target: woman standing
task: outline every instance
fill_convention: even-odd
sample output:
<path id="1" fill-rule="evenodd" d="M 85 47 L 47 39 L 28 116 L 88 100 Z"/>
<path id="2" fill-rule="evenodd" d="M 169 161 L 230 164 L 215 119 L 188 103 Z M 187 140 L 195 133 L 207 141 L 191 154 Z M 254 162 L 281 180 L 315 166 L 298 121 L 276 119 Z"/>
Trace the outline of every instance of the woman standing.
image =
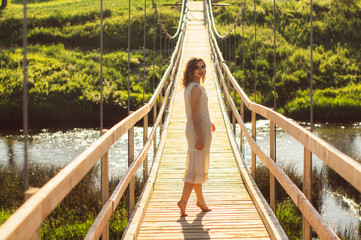
<path id="1" fill-rule="evenodd" d="M 177 204 L 180 209 L 181 216 L 187 216 L 186 211 L 186 206 L 190 195 L 193 189 L 195 190 L 197 201 L 196 205 L 203 211 L 212 211 L 207 206 L 204 199 L 202 189 L 202 184 L 208 179 L 208 175 L 210 151 L 210 147 L 212 138 L 212 134 L 215 130 L 215 126 L 211 123 L 208 108 L 208 98 L 205 88 L 200 84 L 205 82 L 206 66 L 203 60 L 199 58 L 191 58 L 188 62 L 183 76 L 182 83 L 184 88 L 184 96 L 187 121 L 185 133 L 187 139 L 188 145 L 185 173 L 184 174 L 184 185 L 181 199 Z"/>

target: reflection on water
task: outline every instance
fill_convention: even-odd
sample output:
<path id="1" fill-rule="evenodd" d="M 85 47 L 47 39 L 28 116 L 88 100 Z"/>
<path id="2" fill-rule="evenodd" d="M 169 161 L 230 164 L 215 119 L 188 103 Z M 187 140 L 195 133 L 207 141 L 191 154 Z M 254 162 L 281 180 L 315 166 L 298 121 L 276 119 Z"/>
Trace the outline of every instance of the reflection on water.
<path id="1" fill-rule="evenodd" d="M 43 129 L 39 131 L 34 130 L 29 132 L 28 156 L 29 165 L 51 166 L 58 167 L 62 167 L 68 164 L 96 140 L 99 136 L 99 130 L 94 128 L 76 128 L 67 130 L 55 130 Z M 0 132 L 0 165 L 1 169 L 7 169 L 10 171 L 17 171 L 23 168 L 24 149 L 23 136 L 19 130 L 12 131 Z M 117 178 L 123 175 L 127 168 L 128 157 L 127 150 L 128 146 L 126 133 L 109 149 L 109 176 Z M 135 157 L 140 152 L 143 142 L 143 127 L 135 127 Z M 153 148 L 150 148 L 148 160 L 151 167 L 153 157 Z M 137 173 L 137 177 L 141 177 L 141 168 Z M 148 128 L 149 134 L 152 128 Z M 159 140 L 159 128 L 158 130 L 158 142 Z"/>
<path id="2" fill-rule="evenodd" d="M 322 199 L 320 213 L 327 223 L 336 231 L 341 232 L 348 231 L 352 233 L 351 235 L 358 237 L 358 227 L 361 223 L 361 194 L 351 186 L 331 169 L 326 166 L 317 156 L 313 155 L 313 169 L 325 175 L 326 182 L 324 184 L 321 195 Z M 346 125 L 338 124 L 316 124 L 313 131 L 314 134 L 328 142 L 336 148 L 350 156 L 361 163 L 361 123 L 355 123 Z M 303 177 L 303 171 L 304 149 L 303 145 L 290 136 L 281 129 L 277 127 L 276 134 L 276 155 L 277 163 L 283 168 L 291 167 Z M 258 120 L 256 124 L 257 128 L 257 133 L 256 140 L 264 152 L 269 154 L 269 120 Z M 251 150 L 248 144 L 243 144 L 244 156 L 247 166 L 250 171 L 251 161 Z M 239 126 L 237 126 L 236 134 L 237 142 L 240 142 Z M 247 128 L 251 133 L 252 123 L 246 123 Z M 257 164 L 262 164 L 260 159 L 257 158 Z"/>

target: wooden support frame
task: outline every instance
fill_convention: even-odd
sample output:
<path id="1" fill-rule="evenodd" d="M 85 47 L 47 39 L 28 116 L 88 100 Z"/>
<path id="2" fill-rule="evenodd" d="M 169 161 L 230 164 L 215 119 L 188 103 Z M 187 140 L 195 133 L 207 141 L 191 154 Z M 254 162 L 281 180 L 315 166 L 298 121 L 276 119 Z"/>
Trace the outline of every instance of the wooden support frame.
<path id="1" fill-rule="evenodd" d="M 103 207 L 108 200 L 109 198 L 109 167 L 108 160 L 109 162 L 108 155 L 108 151 L 102 156 L 101 161 L 101 206 Z M 107 224 L 102 234 L 102 240 L 109 240 L 109 224 Z M 102 131 L 102 135 L 106 134 L 108 130 L 107 129 L 103 129 Z"/>
<path id="2" fill-rule="evenodd" d="M 129 183 L 128 190 L 128 216 L 129 218 L 134 209 L 135 201 L 135 176 L 132 176 L 132 177 Z M 128 168 L 131 166 L 134 161 L 134 126 L 130 128 L 128 132 Z M 129 113 L 132 114 L 132 112 Z"/>
<path id="3" fill-rule="evenodd" d="M 276 185 L 276 180 L 275 176 L 271 173 L 270 174 L 270 206 L 274 213 L 276 213 L 276 199 L 277 197 L 276 192 L 277 194 Z M 276 144 L 275 140 L 276 140 L 275 136 L 276 132 L 276 126 L 271 120 L 270 123 L 270 157 L 275 163 L 276 161 L 276 147 L 275 149 Z"/>
<path id="4" fill-rule="evenodd" d="M 143 146 L 144 148 L 146 141 L 147 143 L 148 137 L 148 114 L 146 114 L 143 119 Z M 143 163 L 143 178 L 144 182 L 146 182 L 148 178 L 148 156 L 147 154 Z"/>
<path id="5" fill-rule="evenodd" d="M 303 182 L 303 192 L 306 198 L 311 202 L 312 198 L 312 152 L 310 152 L 305 146 L 304 148 L 304 161 Z M 303 215 L 302 222 L 302 239 L 305 240 L 311 240 L 312 238 L 312 234 L 311 227 L 306 218 Z"/>
<path id="6" fill-rule="evenodd" d="M 240 95 L 242 101 L 250 111 L 261 115 L 280 127 L 286 132 L 292 136 L 313 153 L 319 156 L 326 164 L 332 168 L 342 176 L 342 174 L 347 175 L 345 168 L 351 173 L 352 177 L 349 176 L 345 177 L 357 189 L 361 191 L 361 184 L 357 185 L 356 183 L 361 182 L 361 165 L 351 158 L 335 149 L 324 141 L 313 135 L 303 128 L 273 110 L 252 102 L 248 98 L 233 77 L 226 64 L 217 61 L 215 65 L 218 72 L 225 71 L 233 86 Z M 238 122 L 243 130 L 246 138 L 252 150 L 266 166 L 285 190 L 303 214 L 312 227 L 314 228 L 320 238 L 333 239 L 339 239 L 333 230 L 327 225 L 319 214 L 314 208 L 310 202 L 291 180 L 273 160 L 263 152 L 261 148 L 256 142 L 248 131 L 240 116 L 222 77 L 219 80 L 223 86 L 223 91 L 229 102 Z M 214 37 L 212 31 L 209 31 L 212 41 L 212 47 L 216 46 Z M 213 49 L 217 54 L 220 50 Z M 337 161 L 338 165 L 331 161 Z M 339 168 L 334 166 L 339 165 Z"/>
<path id="7" fill-rule="evenodd" d="M 256 154 L 254 150 L 252 148 L 251 167 L 251 174 L 254 180 L 256 180 Z M 255 142 L 256 140 L 256 112 L 252 111 L 252 138 Z"/>
<path id="8" fill-rule="evenodd" d="M 232 112 L 232 121 L 233 133 L 236 134 L 236 119 L 234 114 Z M 236 103 L 236 91 L 233 87 L 233 102 Z"/>

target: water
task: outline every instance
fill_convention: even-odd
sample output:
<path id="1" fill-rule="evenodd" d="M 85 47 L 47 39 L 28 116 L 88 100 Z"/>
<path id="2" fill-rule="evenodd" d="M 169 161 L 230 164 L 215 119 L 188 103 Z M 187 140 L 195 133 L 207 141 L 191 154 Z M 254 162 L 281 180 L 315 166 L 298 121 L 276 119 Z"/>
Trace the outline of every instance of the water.
<path id="1" fill-rule="evenodd" d="M 61 168 L 67 165 L 95 141 L 99 136 L 99 130 L 95 128 L 72 128 L 74 129 L 61 130 L 51 129 L 29 130 L 28 157 L 29 165 L 46 166 L 57 168 Z M 10 131 L 0 131 L 0 169 L 20 170 L 23 169 L 24 150 L 23 135 L 21 131 L 16 130 Z M 109 174 L 110 178 L 118 178 L 122 176 L 127 169 L 128 163 L 128 135 L 124 134 L 109 150 Z M 143 127 L 135 127 L 135 157 L 139 153 L 143 145 Z M 151 147 L 148 154 L 149 170 L 153 160 L 153 147 Z M 137 172 L 136 177 L 142 178 L 142 168 Z M 157 134 L 157 140 L 159 143 L 159 128 Z M 152 129 L 148 127 L 148 135 Z"/>
<path id="2" fill-rule="evenodd" d="M 57 129 L 43 128 L 45 129 L 32 129 L 29 133 L 29 143 L 28 147 L 29 159 L 29 164 L 51 167 L 61 168 L 65 166 L 95 141 L 99 136 L 99 130 L 95 128 L 79 128 Z M 331 187 L 325 183 L 322 193 L 321 215 L 330 226 L 336 231 L 341 232 L 348 231 L 352 233 L 351 235 L 358 237 L 357 229 L 361 221 L 361 206 L 360 202 L 356 202 L 344 195 L 338 193 L 335 189 Z M 316 124 L 314 131 L 315 134 L 327 141 L 356 160 L 361 162 L 361 123 L 356 123 L 352 124 Z M 16 171 L 23 169 L 23 157 L 24 151 L 23 136 L 21 130 L 0 130 L 0 172 L 5 170 Z M 277 129 L 277 163 L 284 167 L 291 166 L 301 174 L 303 171 L 303 146 L 280 129 Z M 127 168 L 127 134 L 125 134 L 113 145 L 109 151 L 109 174 L 111 178 L 118 178 L 123 175 Z M 265 152 L 269 154 L 269 125 L 267 120 L 259 120 L 257 123 L 257 141 Z M 135 157 L 142 148 L 143 138 L 143 131 L 142 127 L 135 127 Z M 326 173 L 327 167 L 315 155 L 313 158 L 313 167 L 323 173 Z M 249 146 L 245 144 L 245 161 L 249 167 L 252 160 L 250 158 L 251 154 Z M 151 147 L 148 157 L 150 167 L 153 159 L 153 147 Z M 142 168 L 140 168 L 135 176 L 142 178 Z M 237 125 L 237 141 L 239 144 L 239 128 Z M 251 124 L 245 124 L 250 131 Z M 151 129 L 150 127 L 147 132 L 150 133 Z M 159 130 L 157 139 L 159 140 Z M 258 158 L 257 163 L 261 162 Z"/>
<path id="3" fill-rule="evenodd" d="M 358 235 L 358 227 L 361 223 L 361 203 L 356 201 L 351 198 L 339 193 L 337 187 L 330 184 L 324 183 L 321 195 L 321 205 L 320 214 L 331 227 L 337 232 L 343 233 L 347 231 L 357 238 L 361 236 Z M 361 123 L 354 123 L 352 124 L 316 124 L 313 131 L 314 134 L 328 142 L 335 147 L 361 163 Z M 283 168 L 290 167 L 303 177 L 303 165 L 304 147 L 297 141 L 286 133 L 281 129 L 277 127 L 276 134 L 276 153 L 277 163 Z M 269 155 L 269 120 L 258 120 L 256 124 L 257 128 L 257 132 L 256 141 L 261 147 L 263 151 Z M 317 156 L 313 155 L 313 169 L 315 169 L 323 174 L 329 174 L 330 170 Z M 248 144 L 243 145 L 245 153 L 245 161 L 250 172 L 251 160 L 251 150 Z M 237 125 L 236 134 L 237 141 L 239 144 L 239 127 Z M 246 123 L 247 129 L 251 132 L 252 127 L 251 123 Z M 357 192 L 358 196 L 356 199 L 361 199 L 361 194 Z M 257 164 L 262 164 L 260 159 L 257 158 Z M 338 175 L 335 183 L 340 179 Z"/>

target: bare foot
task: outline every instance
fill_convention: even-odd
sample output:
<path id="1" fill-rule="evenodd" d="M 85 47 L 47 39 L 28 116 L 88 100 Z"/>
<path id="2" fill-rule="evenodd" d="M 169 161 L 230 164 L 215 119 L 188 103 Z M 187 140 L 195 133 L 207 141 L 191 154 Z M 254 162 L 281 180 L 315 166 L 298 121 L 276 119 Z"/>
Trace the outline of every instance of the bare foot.
<path id="1" fill-rule="evenodd" d="M 186 203 L 185 203 L 181 201 L 180 200 L 177 204 L 177 205 L 180 209 L 180 215 L 183 216 L 189 216 L 185 213 L 186 207 Z"/>
<path id="2" fill-rule="evenodd" d="M 206 204 L 207 203 L 202 203 L 197 201 L 196 205 L 203 211 L 206 212 L 212 211 L 212 209 L 208 208 Z"/>

